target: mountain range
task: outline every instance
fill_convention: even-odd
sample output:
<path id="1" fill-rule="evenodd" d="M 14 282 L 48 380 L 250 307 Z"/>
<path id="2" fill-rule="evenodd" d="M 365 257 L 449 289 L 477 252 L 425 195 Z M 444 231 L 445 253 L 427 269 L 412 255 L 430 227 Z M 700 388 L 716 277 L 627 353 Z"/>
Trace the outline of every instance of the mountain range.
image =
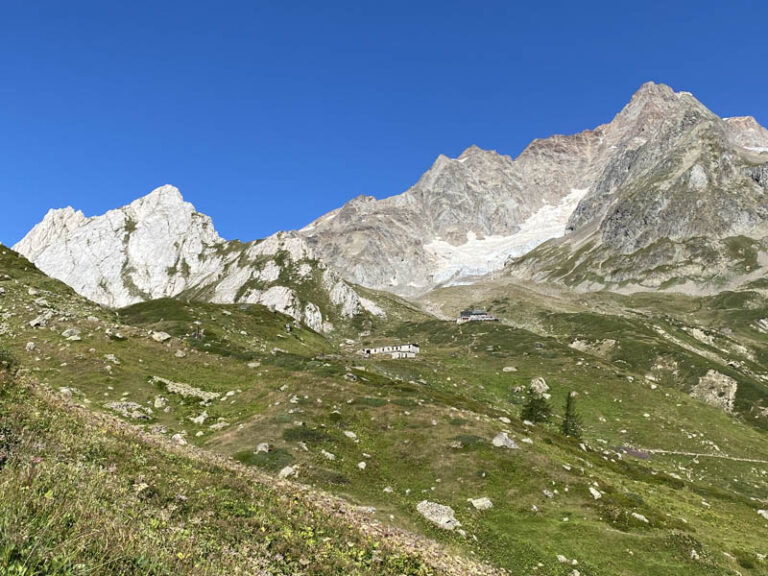
<path id="1" fill-rule="evenodd" d="M 647 82 L 610 123 L 573 135 L 534 140 L 516 159 L 472 146 L 455 159 L 441 155 L 407 192 L 380 200 L 362 195 L 296 231 L 279 232 L 263 240 L 245 243 L 227 242 L 217 235 L 210 218 L 195 211 L 173 186 L 164 186 L 126 206 L 89 219 L 71 208 L 52 210 L 14 248 L 50 275 L 65 282 L 90 299 L 109 306 L 122 306 L 149 299 L 184 294 L 214 302 L 260 303 L 274 307 L 319 330 L 330 330 L 334 318 L 381 312 L 375 303 L 357 294 L 355 285 L 410 297 L 498 272 L 513 279 L 555 282 L 586 290 L 609 288 L 624 291 L 659 289 L 708 293 L 762 279 L 768 260 L 768 132 L 751 117 L 720 119 L 688 93 Z"/>

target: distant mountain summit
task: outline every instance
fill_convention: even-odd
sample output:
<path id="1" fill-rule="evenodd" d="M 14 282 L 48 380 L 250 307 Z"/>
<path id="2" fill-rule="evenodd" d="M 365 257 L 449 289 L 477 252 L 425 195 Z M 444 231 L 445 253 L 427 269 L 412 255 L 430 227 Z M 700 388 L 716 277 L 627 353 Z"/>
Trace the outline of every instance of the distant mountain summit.
<path id="1" fill-rule="evenodd" d="M 361 195 L 297 231 L 278 233 L 266 239 L 245 244 L 220 239 L 209 217 L 196 212 L 172 185 L 162 187 L 124 207 L 90 219 L 70 208 L 53 210 L 14 247 L 50 275 L 71 285 L 80 293 L 102 304 L 117 307 L 152 298 L 182 295 L 218 302 L 249 302 L 270 305 L 319 330 L 330 330 L 330 319 L 380 312 L 376 305 L 360 297 L 353 285 L 415 296 L 440 286 L 467 282 L 500 269 L 515 277 L 569 284 L 580 288 L 714 290 L 762 279 L 768 259 L 768 132 L 751 117 L 720 119 L 687 92 L 675 92 L 666 85 L 646 83 L 610 123 L 573 135 L 534 140 L 516 159 L 472 146 L 455 159 L 440 155 L 428 171 L 405 193 L 380 200 Z"/>
<path id="2" fill-rule="evenodd" d="M 111 306 L 123 306 L 139 301 L 176 294 L 207 279 L 215 278 L 221 264 L 220 259 L 213 257 L 224 243 L 215 230 L 209 217 L 196 212 L 190 203 L 184 202 L 178 190 L 171 186 L 163 186 L 126 206 L 89 219 L 69 207 L 59 210 L 52 210 L 14 248 L 36 264 L 44 272 L 67 283 L 83 295 L 97 302 Z"/>
<path id="3" fill-rule="evenodd" d="M 625 289 L 672 288 L 689 291 L 712 291 L 763 279 L 768 258 L 768 132 L 751 117 L 720 119 L 688 93 L 676 93 L 664 85 L 646 84 L 604 131 L 612 151 L 601 172 L 571 216 L 568 223 L 568 234 L 510 262 L 509 273 L 545 280 L 563 282 L 584 289 L 608 287 Z"/>

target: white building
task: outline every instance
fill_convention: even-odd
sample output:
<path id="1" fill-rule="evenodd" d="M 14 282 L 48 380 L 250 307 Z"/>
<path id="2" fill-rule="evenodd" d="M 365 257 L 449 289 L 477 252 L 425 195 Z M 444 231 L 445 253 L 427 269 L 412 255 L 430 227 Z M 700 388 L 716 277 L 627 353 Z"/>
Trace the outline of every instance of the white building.
<path id="1" fill-rule="evenodd" d="M 419 352 L 419 345 L 410 343 L 406 344 L 385 346 L 367 348 L 363 349 L 363 354 L 367 356 L 385 354 L 389 354 L 393 358 L 414 358 Z"/>

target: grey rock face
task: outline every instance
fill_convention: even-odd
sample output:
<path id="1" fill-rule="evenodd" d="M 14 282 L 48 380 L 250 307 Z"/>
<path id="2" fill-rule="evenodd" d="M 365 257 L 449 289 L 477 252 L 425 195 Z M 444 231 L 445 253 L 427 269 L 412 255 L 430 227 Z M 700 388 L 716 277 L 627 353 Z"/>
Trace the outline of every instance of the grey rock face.
<path id="1" fill-rule="evenodd" d="M 564 234 L 567 218 L 596 175 L 605 152 L 601 147 L 599 130 L 535 141 L 516 159 L 472 146 L 454 160 L 441 155 L 415 185 L 402 194 L 381 200 L 362 195 L 299 231 L 310 241 L 319 256 L 348 280 L 368 287 L 390 290 L 404 295 L 416 294 L 469 275 L 483 274 L 501 268 L 507 257 L 524 253 L 543 241 Z"/>
<path id="2" fill-rule="evenodd" d="M 646 83 L 611 122 L 579 134 L 535 140 L 515 159 L 472 146 L 454 160 L 441 155 L 413 187 L 400 195 L 381 200 L 360 196 L 301 230 L 324 261 L 354 283 L 409 295 L 498 269 L 510 258 L 516 275 L 550 279 L 568 255 L 590 243 L 592 261 L 582 268 L 583 277 L 570 280 L 586 287 L 648 279 L 647 287 L 658 287 L 671 278 L 657 267 L 676 262 L 677 274 L 698 279 L 703 269 L 719 273 L 732 266 L 733 242 L 724 239 L 743 236 L 759 240 L 768 235 L 768 205 L 765 194 L 768 183 L 768 132 L 751 117 L 720 119 L 688 93 L 674 91 L 665 85 Z"/>

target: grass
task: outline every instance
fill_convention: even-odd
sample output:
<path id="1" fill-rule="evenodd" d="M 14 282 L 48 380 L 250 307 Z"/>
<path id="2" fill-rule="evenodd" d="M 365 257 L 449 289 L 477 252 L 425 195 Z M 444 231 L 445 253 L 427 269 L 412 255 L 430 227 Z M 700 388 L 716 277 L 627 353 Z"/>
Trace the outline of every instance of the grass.
<path id="1" fill-rule="evenodd" d="M 3 541 L 6 566 L 35 565 L 36 569 L 74 573 L 79 562 L 95 573 L 175 573 L 258 572 L 259 565 L 245 561 L 283 555 L 273 570 L 312 573 L 416 573 L 434 570 L 399 545 L 379 550 L 356 530 L 314 510 L 304 499 L 294 507 L 288 492 L 258 485 L 227 458 L 243 463 L 257 475 L 295 466 L 300 482 L 376 509 L 371 519 L 431 538 L 452 553 L 482 560 L 516 574 L 569 574 L 573 567 L 558 562 L 557 554 L 577 559 L 581 574 L 761 574 L 764 524 L 756 513 L 768 488 L 768 464 L 647 452 L 652 449 L 768 460 L 765 425 L 753 410 L 766 400 L 766 340 L 751 324 L 768 313 L 760 293 L 732 293 L 709 299 L 675 295 L 541 294 L 534 291 L 472 287 L 471 299 L 501 317 L 502 323 L 460 325 L 414 312 L 394 297 L 385 301 L 389 317 L 329 339 L 301 327 L 287 333 L 285 317 L 260 307 L 219 306 L 191 301 L 165 300 L 137 305 L 115 313 L 90 305 L 9 253 L 0 256 L 0 270 L 12 276 L 0 305 L 8 323 L 6 364 L 35 385 L 31 391 L 14 383 L 6 394 L 1 450 L 14 453 L 0 475 L 8 494 L 3 516 L 10 519 Z M 737 414 L 727 415 L 688 396 L 690 386 L 711 368 L 738 379 Z M 555 411 L 551 423 L 526 426 L 519 417 L 533 377 L 546 378 Z M 425 499 L 452 506 L 467 536 L 441 531 L 417 515 L 416 505 Z M 356 349 L 373 341 L 417 341 L 423 349 L 416 359 L 361 358 Z M 104 426 L 105 404 L 124 399 L 153 409 L 148 421 L 130 421 L 131 428 Z M 576 390 L 585 446 L 559 433 L 565 394 Z M 109 567 L 96 566 L 97 544 L 85 538 L 84 513 L 98 513 L 112 550 L 102 554 Z M 180 397 L 153 383 L 154 375 L 220 395 L 212 401 Z M 27 288 L 42 289 L 56 313 L 45 328 L 32 329 L 27 322 L 40 312 Z M 35 442 L 42 442 L 46 471 L 32 493 L 24 492 Z M 62 387 L 70 387 L 73 402 L 88 408 L 74 412 L 46 399 Z M 470 287 L 455 287 L 434 295 L 459 309 Z M 521 449 L 509 451 L 492 446 L 491 439 L 505 429 Z M 63 510 L 71 505 L 81 509 L 70 541 Z M 192 458 L 198 447 L 222 456 L 221 465 Z M 485 496 L 493 501 L 491 510 L 477 511 L 466 500 Z M 73 324 L 82 330 L 80 342 L 66 341 L 60 334 Z M 174 338 L 161 344 L 148 337 L 151 330 L 167 331 Z M 181 434 L 193 448 L 172 448 L 167 439 Z M 711 343 L 699 341 L 690 330 L 695 327 L 710 335 Z M 52 522 L 54 538 L 49 541 L 40 527 Z M 595 501 L 587 487 L 597 487 L 603 497 Z M 576 337 L 588 344 L 583 350 L 572 347 Z M 155 407 L 159 396 L 167 398 L 167 409 Z M 108 337 L 106 330 L 123 334 L 123 341 Z M 57 556 L 60 549 L 71 550 L 71 559 Z M 665 339 L 654 327 L 660 327 L 676 340 Z M 305 534 L 306 525 L 324 534 Z M 119 564 L 125 556 L 139 565 Z M 255 452 L 266 441 L 269 452 Z M 177 492 L 190 500 L 177 503 Z M 194 325 L 205 331 L 196 339 Z"/>
<path id="2" fill-rule="evenodd" d="M 243 574 L 397 573 L 432 574 L 432 570 L 416 557 L 390 551 L 374 538 L 361 536 L 357 531 L 301 498 L 291 497 L 232 468 L 173 452 L 105 419 L 92 419 L 85 414 L 62 410 L 5 375 L 0 390 L 2 402 L 2 453 L 7 454 L 0 461 L 0 565 L 6 575 L 57 574 Z"/>

